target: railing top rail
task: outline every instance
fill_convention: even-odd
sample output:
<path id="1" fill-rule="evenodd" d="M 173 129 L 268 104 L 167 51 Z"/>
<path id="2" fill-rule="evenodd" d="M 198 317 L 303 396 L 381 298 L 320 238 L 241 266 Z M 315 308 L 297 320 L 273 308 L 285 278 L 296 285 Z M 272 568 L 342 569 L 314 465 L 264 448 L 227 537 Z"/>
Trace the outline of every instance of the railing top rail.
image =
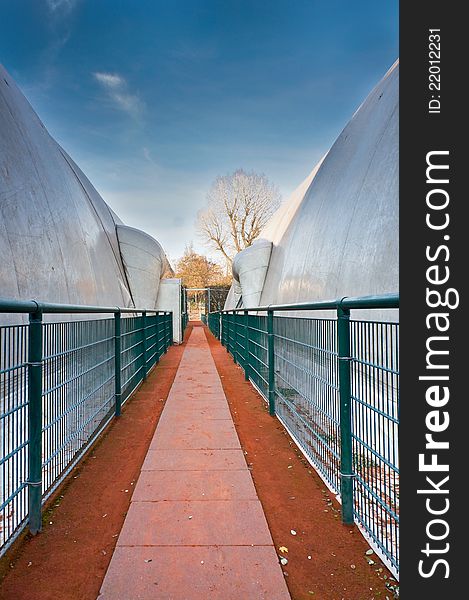
<path id="1" fill-rule="evenodd" d="M 273 305 L 254 307 L 246 307 L 222 310 L 213 312 L 229 313 L 249 311 L 253 312 L 278 311 L 328 310 L 337 309 L 339 308 L 346 309 L 374 309 L 399 308 L 399 293 L 389 293 L 391 294 L 374 295 L 359 297 L 345 297 L 328 301 L 322 301 L 277 305 Z"/>
<path id="2" fill-rule="evenodd" d="M 159 309 L 124 307 L 115 306 L 111 307 L 87 305 L 80 305 L 40 302 L 35 300 L 25 301 L 12 299 L 0 298 L 0 313 L 37 313 L 39 312 L 46 313 L 67 314 L 72 313 L 76 314 L 103 313 L 110 313 L 114 314 L 119 313 L 159 313 L 168 314 L 172 311 L 159 310 Z"/>

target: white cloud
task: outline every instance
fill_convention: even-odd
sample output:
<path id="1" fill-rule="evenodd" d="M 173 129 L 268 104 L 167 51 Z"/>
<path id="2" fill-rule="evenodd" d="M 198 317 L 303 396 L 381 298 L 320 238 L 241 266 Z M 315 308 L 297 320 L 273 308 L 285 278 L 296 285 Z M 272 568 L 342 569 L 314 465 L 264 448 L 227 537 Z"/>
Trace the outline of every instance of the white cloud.
<path id="1" fill-rule="evenodd" d="M 144 108 L 144 103 L 137 95 L 129 92 L 126 80 L 121 76 L 115 73 L 95 72 L 93 75 L 117 108 L 125 112 L 135 118 L 141 114 Z"/>
<path id="2" fill-rule="evenodd" d="M 57 11 L 70 12 L 74 8 L 77 3 L 77 0 L 46 0 L 47 5 L 50 11 L 54 13 Z"/>
<path id="3" fill-rule="evenodd" d="M 120 76 L 116 74 L 95 72 L 94 75 L 97 80 L 104 86 L 111 88 L 118 88 L 125 85 L 125 80 Z"/>

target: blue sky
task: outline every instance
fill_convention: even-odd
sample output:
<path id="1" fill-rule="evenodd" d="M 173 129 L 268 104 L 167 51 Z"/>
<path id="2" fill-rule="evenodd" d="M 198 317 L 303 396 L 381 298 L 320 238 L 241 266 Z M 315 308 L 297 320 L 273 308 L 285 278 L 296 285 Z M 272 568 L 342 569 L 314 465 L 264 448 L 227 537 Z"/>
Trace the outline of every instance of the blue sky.
<path id="1" fill-rule="evenodd" d="M 69 152 L 108 203 L 128 225 L 142 228 L 161 242 L 171 259 L 178 258 L 191 240 L 197 249 L 204 251 L 193 226 L 213 178 L 241 168 L 265 173 L 287 198 L 328 149 L 366 95 L 398 56 L 398 0 L 19 0 L 0 0 L 0 60 L 13 76 L 53 136 Z"/>

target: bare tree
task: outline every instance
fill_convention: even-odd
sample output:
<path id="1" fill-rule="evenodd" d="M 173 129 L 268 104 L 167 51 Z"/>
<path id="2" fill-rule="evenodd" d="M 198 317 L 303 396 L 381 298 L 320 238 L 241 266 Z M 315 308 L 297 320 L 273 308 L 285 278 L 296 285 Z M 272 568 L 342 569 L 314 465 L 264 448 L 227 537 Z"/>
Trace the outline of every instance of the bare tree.
<path id="1" fill-rule="evenodd" d="M 207 206 L 198 213 L 197 228 L 206 244 L 222 254 L 227 261 L 231 263 L 236 253 L 251 245 L 258 236 L 263 227 L 281 202 L 281 196 L 277 188 L 263 174 L 247 173 L 240 169 L 229 175 L 216 177 L 207 195 Z"/>

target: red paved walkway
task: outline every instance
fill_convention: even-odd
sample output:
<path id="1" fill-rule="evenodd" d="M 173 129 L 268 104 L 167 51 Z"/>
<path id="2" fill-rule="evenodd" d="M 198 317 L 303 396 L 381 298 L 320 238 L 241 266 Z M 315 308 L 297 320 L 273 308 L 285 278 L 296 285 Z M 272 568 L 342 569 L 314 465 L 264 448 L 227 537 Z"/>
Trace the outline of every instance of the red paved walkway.
<path id="1" fill-rule="evenodd" d="M 267 524 L 242 452 L 219 377 L 202 328 L 194 328 L 192 332 L 141 472 L 123 528 L 101 589 L 99 600 L 185 600 L 210 598 L 224 600 L 286 600 L 290 599 Z"/>

